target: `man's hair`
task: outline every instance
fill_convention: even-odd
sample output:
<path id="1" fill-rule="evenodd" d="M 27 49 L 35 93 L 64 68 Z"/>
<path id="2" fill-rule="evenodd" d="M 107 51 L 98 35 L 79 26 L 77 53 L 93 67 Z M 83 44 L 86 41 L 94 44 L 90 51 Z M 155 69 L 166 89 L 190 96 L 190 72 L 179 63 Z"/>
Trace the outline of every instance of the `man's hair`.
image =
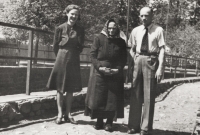
<path id="1" fill-rule="evenodd" d="M 149 8 L 152 14 L 154 13 L 153 8 L 149 6 L 144 6 L 146 7 L 142 7 L 140 10 L 140 11 L 144 8 Z"/>

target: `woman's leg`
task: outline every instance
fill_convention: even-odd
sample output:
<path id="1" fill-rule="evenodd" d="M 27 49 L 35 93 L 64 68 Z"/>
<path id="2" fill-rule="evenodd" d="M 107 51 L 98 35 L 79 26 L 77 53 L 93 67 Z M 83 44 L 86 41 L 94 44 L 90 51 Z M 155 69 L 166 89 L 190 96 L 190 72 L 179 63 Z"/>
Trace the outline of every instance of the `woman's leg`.
<path id="1" fill-rule="evenodd" d="M 104 128 L 106 132 L 107 131 L 112 132 L 113 130 L 112 131 L 113 118 L 107 118 L 107 120 Z"/>
<path id="2" fill-rule="evenodd" d="M 65 116 L 69 117 L 67 118 L 72 118 L 71 113 L 71 107 L 73 99 L 73 92 L 67 92 L 66 97 L 66 109 Z"/>
<path id="3" fill-rule="evenodd" d="M 94 127 L 96 130 L 103 129 L 104 123 L 103 122 L 103 118 L 97 118 L 97 121 L 95 125 L 94 126 Z"/>
<path id="4" fill-rule="evenodd" d="M 73 124 L 78 124 L 77 121 L 75 121 L 71 115 L 71 108 L 73 97 L 73 92 L 68 92 L 66 95 L 66 110 L 64 118 L 66 122 L 69 122 Z"/>
<path id="5" fill-rule="evenodd" d="M 63 93 L 57 92 L 57 100 L 58 114 L 58 118 L 62 118 L 63 115 L 62 111 L 63 101 Z"/>
<path id="6" fill-rule="evenodd" d="M 103 125 L 103 118 L 97 118 L 97 124 L 99 125 Z"/>
<path id="7" fill-rule="evenodd" d="M 111 124 L 112 126 L 113 122 L 113 118 L 107 118 L 106 124 Z"/>

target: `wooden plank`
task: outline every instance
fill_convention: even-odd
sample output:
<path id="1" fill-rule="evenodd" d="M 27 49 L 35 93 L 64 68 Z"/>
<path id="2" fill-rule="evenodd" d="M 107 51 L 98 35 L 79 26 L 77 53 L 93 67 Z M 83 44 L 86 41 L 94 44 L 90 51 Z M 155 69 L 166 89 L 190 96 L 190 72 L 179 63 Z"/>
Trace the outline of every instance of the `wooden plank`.
<path id="1" fill-rule="evenodd" d="M 32 64 L 32 60 L 28 60 L 27 68 L 27 72 L 26 85 L 26 94 L 29 95 L 30 95 L 30 86 L 31 74 Z M 33 51 L 33 34 L 34 32 L 33 31 L 29 31 L 29 40 L 28 53 L 28 57 L 31 57 L 32 59 Z"/>
<path id="2" fill-rule="evenodd" d="M 33 31 L 40 32 L 48 34 L 53 35 L 54 33 L 50 31 L 46 31 L 41 29 L 36 28 L 38 29 L 34 28 L 21 25 L 12 24 L 3 22 L 0 22 L 1 27 L 2 26 L 6 26 L 9 27 L 22 29 L 29 30 Z"/>
<path id="3" fill-rule="evenodd" d="M 44 33 L 52 35 L 54 35 L 54 32 L 50 31 L 48 31 L 36 28 L 29 27 L 21 25 L 12 24 L 3 22 L 0 22 L 0 25 L 3 26 L 9 27 L 22 29 L 26 30 L 30 30 L 36 32 Z M 89 42 L 93 42 L 93 40 L 85 38 L 85 41 Z M 86 48 L 91 48 L 89 46 Z"/>
<path id="4" fill-rule="evenodd" d="M 29 57 L 17 56 L 10 56 L 0 55 L 0 59 L 14 59 L 27 60 L 41 60 L 45 61 L 43 60 L 48 61 L 55 61 L 55 59 L 43 58 L 35 58 L 31 57 L 33 58 Z"/>

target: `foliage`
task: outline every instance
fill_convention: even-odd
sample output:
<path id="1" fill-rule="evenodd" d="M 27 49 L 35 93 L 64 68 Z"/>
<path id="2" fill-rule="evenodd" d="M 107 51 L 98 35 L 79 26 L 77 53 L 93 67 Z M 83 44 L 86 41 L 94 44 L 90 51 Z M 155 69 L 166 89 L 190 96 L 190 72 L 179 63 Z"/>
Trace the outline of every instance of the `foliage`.
<path id="1" fill-rule="evenodd" d="M 115 18 L 119 20 L 120 27 L 125 33 L 127 22 L 127 0 L 85 0 L 83 1 L 77 0 L 21 0 L 16 3 L 9 5 L 9 3 L 5 3 L 5 7 L 10 7 L 8 8 L 4 8 L 4 13 L 0 15 L 1 21 L 16 24 L 24 25 L 42 29 L 50 31 L 54 31 L 55 26 L 60 24 L 66 21 L 66 14 L 67 13 L 63 12 L 66 6 L 72 3 L 82 6 L 81 15 L 81 19 L 80 24 L 85 27 L 86 33 L 86 39 L 92 39 L 93 35 L 101 31 L 107 19 L 111 18 Z M 154 11 L 154 22 L 161 26 L 165 29 L 167 38 L 166 40 L 167 44 L 172 50 L 172 54 L 176 54 L 182 56 L 200 57 L 196 52 L 200 47 L 198 38 L 200 29 L 200 7 L 198 4 L 199 1 L 187 0 L 153 0 L 149 5 L 155 10 Z M 130 33 L 132 29 L 140 24 L 139 14 L 139 10 L 144 6 L 149 4 L 145 0 L 130 0 L 129 32 Z M 6 26 L 3 30 L 5 35 L 10 39 L 16 39 L 22 41 L 26 41 L 28 38 L 27 31 L 16 29 L 6 28 Z M 36 33 L 36 37 L 35 42 L 36 44 L 38 38 L 39 44 L 43 45 L 47 45 L 52 44 L 52 36 L 46 35 L 40 35 Z"/>
<path id="2" fill-rule="evenodd" d="M 2 19 L 1 21 L 9 23 L 22 25 L 27 26 L 44 29 L 45 30 L 52 30 L 53 25 L 52 25 L 55 21 L 62 20 L 58 17 L 62 16 L 62 14 L 53 8 L 55 3 L 50 3 L 52 2 L 47 3 L 44 1 L 36 1 L 32 2 L 24 1 L 18 1 L 14 4 L 9 3 L 4 3 L 6 8 L 4 8 L 4 14 L 2 14 Z M 28 38 L 27 31 L 19 29 L 8 28 L 4 28 L 3 31 L 5 36 L 10 39 L 25 40 Z M 50 43 L 52 38 L 53 37 L 49 38 L 46 35 L 44 39 L 40 41 L 43 42 L 46 44 L 50 44 L 47 41 L 51 40 L 50 41 Z M 44 40 L 46 37 L 47 40 L 45 41 L 46 40 Z M 51 18 L 54 17 L 54 19 Z"/>
<path id="3" fill-rule="evenodd" d="M 199 5 L 195 1 L 185 0 L 169 0 L 169 5 L 168 7 L 168 2 L 161 0 L 153 0 L 156 2 L 152 4 L 152 8 L 156 9 L 155 14 L 154 21 L 165 29 L 167 35 L 166 36 L 166 41 L 167 45 L 171 48 L 171 54 L 187 57 L 198 58 L 200 58 L 199 54 L 198 53 L 200 50 L 199 38 L 200 34 L 199 28 L 200 24 L 199 20 L 200 14 L 198 14 L 198 10 L 197 10 Z M 169 10 L 168 12 L 168 8 L 169 6 Z M 167 18 L 168 16 L 168 20 L 167 22 Z"/>
<path id="4" fill-rule="evenodd" d="M 200 58 L 199 51 L 200 53 L 200 38 L 199 40 L 200 31 L 195 30 L 195 28 L 193 26 L 187 25 L 184 30 L 178 29 L 171 33 L 167 36 L 167 44 L 170 44 L 172 49 L 173 47 L 174 49 L 174 50 L 173 54 L 185 57 Z"/>

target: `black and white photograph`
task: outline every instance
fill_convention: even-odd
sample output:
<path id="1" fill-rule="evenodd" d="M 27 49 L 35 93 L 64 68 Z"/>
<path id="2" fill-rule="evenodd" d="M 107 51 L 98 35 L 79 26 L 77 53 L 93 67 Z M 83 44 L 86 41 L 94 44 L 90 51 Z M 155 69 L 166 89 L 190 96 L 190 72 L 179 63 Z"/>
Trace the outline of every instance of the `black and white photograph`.
<path id="1" fill-rule="evenodd" d="M 200 0 L 0 0 L 0 135 L 127 135 L 131 134 L 136 135 L 200 135 Z"/>

